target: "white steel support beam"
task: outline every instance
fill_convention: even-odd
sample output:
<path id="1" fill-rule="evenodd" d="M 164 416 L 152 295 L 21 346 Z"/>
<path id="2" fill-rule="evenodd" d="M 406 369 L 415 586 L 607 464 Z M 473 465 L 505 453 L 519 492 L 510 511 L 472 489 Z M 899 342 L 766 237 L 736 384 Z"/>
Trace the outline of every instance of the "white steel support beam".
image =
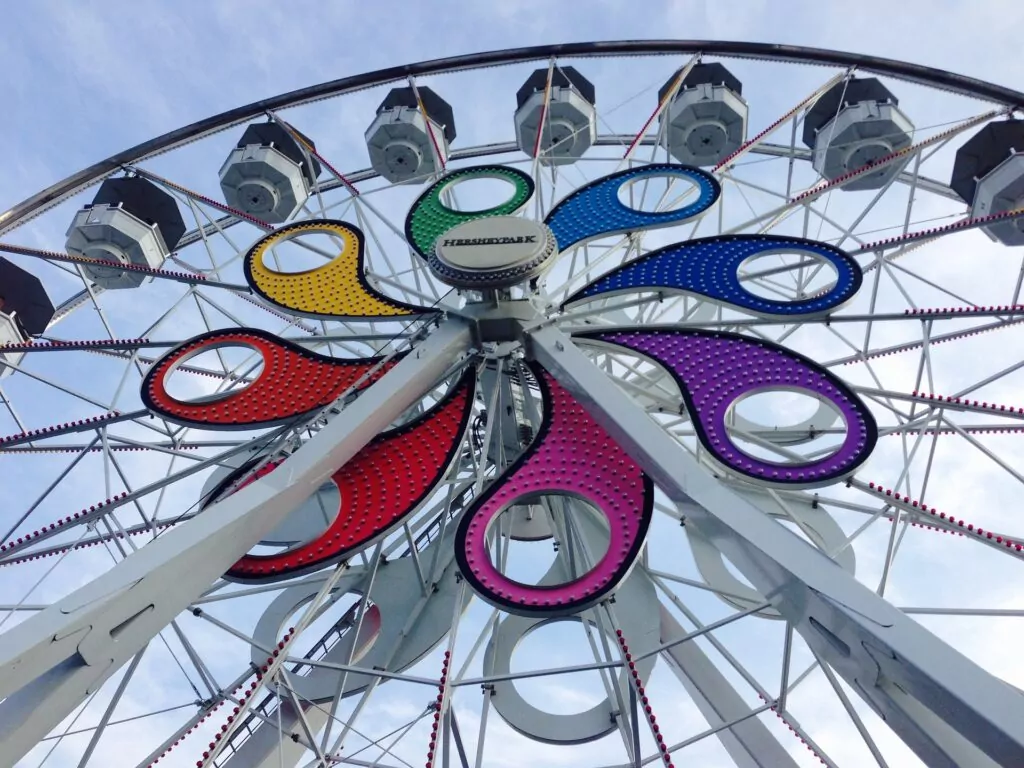
<path id="1" fill-rule="evenodd" d="M 770 518 L 709 473 L 559 330 L 551 326 L 527 329 L 528 350 L 589 410 L 596 420 L 630 453 L 672 501 L 691 503 L 687 524 L 700 529 L 793 626 L 823 660 L 839 674 L 931 768 L 953 768 L 970 765 L 1024 765 L 1024 695 L 967 659 L 855 579 L 822 552 Z"/>
<path id="2" fill-rule="evenodd" d="M 739 720 L 736 725 L 719 731 L 716 735 L 738 768 L 796 768 L 797 763 L 767 728 L 764 722 L 756 718 L 741 720 L 751 709 L 736 690 L 700 647 L 694 642 L 690 641 L 667 648 L 662 657 L 689 694 L 709 725 L 713 727 Z M 684 636 L 686 632 L 666 609 L 661 607 L 661 639 L 665 643 Z"/>
<path id="3" fill-rule="evenodd" d="M 325 480 L 428 391 L 448 371 L 470 352 L 471 327 L 461 320 L 448 320 L 276 469 L 143 547 L 95 580 L 0 636 L 0 767 L 12 766 L 183 610 L 279 522 L 320 487 Z"/>

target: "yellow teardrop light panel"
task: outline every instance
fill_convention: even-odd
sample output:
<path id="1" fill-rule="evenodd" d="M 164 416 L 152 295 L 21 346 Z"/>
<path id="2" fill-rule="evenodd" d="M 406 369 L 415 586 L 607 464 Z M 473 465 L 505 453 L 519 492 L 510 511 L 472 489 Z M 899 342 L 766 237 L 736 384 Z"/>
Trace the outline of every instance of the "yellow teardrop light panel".
<path id="1" fill-rule="evenodd" d="M 325 319 L 341 318 L 352 319 L 400 318 L 424 314 L 435 310 L 404 303 L 385 296 L 369 284 L 364 274 L 364 235 L 357 227 L 338 220 L 319 219 L 300 222 L 280 227 L 254 244 L 246 254 L 244 268 L 247 281 L 254 292 L 273 304 L 296 314 Z M 322 266 L 300 272 L 282 272 L 269 267 L 264 260 L 265 254 L 276 245 L 311 234 L 326 234 L 340 242 L 340 253 Z"/>

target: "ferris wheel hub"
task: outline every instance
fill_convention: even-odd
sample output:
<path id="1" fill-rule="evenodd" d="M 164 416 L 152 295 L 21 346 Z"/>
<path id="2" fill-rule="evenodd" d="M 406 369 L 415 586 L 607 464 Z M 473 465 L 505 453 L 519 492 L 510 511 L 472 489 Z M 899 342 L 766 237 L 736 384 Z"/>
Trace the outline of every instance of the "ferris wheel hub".
<path id="1" fill-rule="evenodd" d="M 555 238 L 550 229 L 542 222 L 511 216 L 500 216 L 473 220 L 452 228 L 439 239 L 429 262 L 432 270 L 438 278 L 450 285 L 477 290 L 493 289 L 515 285 L 540 275 L 547 267 L 558 250 Z"/>

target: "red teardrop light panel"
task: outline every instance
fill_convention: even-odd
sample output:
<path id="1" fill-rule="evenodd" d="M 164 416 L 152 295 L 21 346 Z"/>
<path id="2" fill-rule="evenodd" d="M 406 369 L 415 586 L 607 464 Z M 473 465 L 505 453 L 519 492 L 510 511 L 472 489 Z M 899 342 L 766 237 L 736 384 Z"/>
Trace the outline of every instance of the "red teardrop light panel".
<path id="1" fill-rule="evenodd" d="M 198 336 L 173 349 L 154 364 L 143 381 L 141 394 L 144 405 L 155 413 L 175 423 L 211 429 L 243 429 L 272 426 L 325 407 L 358 382 L 380 362 L 378 357 L 347 360 L 324 356 L 262 330 L 247 328 L 215 331 Z M 262 368 L 244 388 L 230 390 L 193 401 L 180 400 L 168 392 L 167 379 L 196 354 L 223 347 L 248 347 L 262 358 Z M 382 375 L 398 359 L 394 359 L 378 369 L 359 386 L 367 386 Z"/>
<path id="2" fill-rule="evenodd" d="M 288 550 L 270 555 L 246 555 L 225 574 L 226 579 L 244 582 L 271 582 L 314 571 L 340 560 L 373 543 L 396 527 L 430 495 L 447 471 L 457 453 L 471 415 L 475 385 L 475 370 L 469 369 L 439 404 L 410 422 L 380 434 L 331 477 L 340 492 L 340 507 L 331 525 L 316 539 Z"/>

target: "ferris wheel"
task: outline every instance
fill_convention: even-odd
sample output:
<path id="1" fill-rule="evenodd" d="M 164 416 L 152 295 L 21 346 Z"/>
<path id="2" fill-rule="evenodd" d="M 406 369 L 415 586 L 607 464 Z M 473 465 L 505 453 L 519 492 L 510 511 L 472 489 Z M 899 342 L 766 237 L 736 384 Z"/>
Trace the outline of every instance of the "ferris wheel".
<path id="1" fill-rule="evenodd" d="M 1024 92 L 905 62 L 800 47 L 705 41 L 568 43 L 415 63 L 312 86 L 204 119 L 99 162 L 0 214 L 0 766 L 428 766 L 1024 766 L 1024 678 L 1014 652 L 1024 640 L 1019 592 L 1024 556 L 1021 371 L 1024 367 Z"/>

